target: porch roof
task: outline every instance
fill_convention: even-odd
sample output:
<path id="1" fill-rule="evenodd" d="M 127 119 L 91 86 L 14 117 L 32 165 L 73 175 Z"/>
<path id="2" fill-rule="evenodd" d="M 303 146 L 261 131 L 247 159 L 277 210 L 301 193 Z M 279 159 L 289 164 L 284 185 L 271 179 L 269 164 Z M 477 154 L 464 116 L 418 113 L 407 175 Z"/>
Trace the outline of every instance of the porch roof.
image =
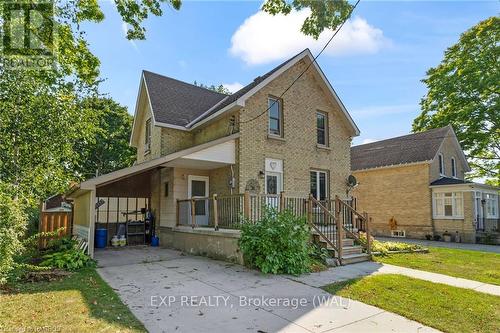
<path id="1" fill-rule="evenodd" d="M 160 167 L 181 167 L 201 169 L 212 169 L 235 163 L 235 141 L 239 136 L 239 132 L 231 135 L 192 147 L 139 164 L 84 181 L 71 189 L 65 196 L 69 198 L 80 196 L 78 192 L 92 190 L 98 187 L 141 173 Z"/>

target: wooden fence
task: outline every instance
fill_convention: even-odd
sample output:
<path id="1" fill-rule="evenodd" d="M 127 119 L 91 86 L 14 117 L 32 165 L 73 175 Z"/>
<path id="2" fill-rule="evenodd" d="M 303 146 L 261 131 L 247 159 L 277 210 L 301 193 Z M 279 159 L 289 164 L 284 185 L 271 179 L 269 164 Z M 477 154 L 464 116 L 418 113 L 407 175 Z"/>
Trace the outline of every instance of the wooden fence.
<path id="1" fill-rule="evenodd" d="M 52 232 L 57 230 L 61 228 L 65 228 L 59 236 L 59 238 L 67 235 L 71 235 L 72 229 L 72 212 L 47 212 L 41 211 L 40 213 L 39 232 Z M 39 242 L 39 248 L 43 249 L 47 247 L 48 242 L 51 238 L 41 238 Z"/>

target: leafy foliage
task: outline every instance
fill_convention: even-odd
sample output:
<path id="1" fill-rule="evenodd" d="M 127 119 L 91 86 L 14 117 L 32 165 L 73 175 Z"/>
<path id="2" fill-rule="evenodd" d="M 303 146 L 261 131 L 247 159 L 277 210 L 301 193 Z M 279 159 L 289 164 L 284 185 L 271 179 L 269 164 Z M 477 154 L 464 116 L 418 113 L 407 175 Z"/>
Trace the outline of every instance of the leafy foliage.
<path id="1" fill-rule="evenodd" d="M 305 218 L 297 217 L 289 209 L 282 212 L 278 212 L 274 209 L 267 209 L 262 219 L 255 223 L 248 221 L 242 225 L 241 236 L 239 244 L 244 256 L 245 262 L 251 266 L 260 269 L 263 273 L 281 274 L 279 273 L 297 275 L 309 271 L 310 263 L 311 260 L 309 256 L 310 250 L 309 246 L 310 232 Z"/>
<path id="2" fill-rule="evenodd" d="M 213 84 L 209 86 L 202 83 L 198 83 L 197 81 L 194 81 L 194 85 L 199 87 L 214 91 L 223 94 L 230 95 L 231 93 L 228 89 L 221 84 L 217 86 L 213 85 Z"/>
<path id="3" fill-rule="evenodd" d="M 68 250 L 57 252 L 43 256 L 44 260 L 41 264 L 41 266 L 52 267 L 68 270 L 72 271 L 80 269 L 84 267 L 90 267 L 94 265 L 94 261 L 87 255 L 83 251 L 73 248 Z"/>
<path id="4" fill-rule="evenodd" d="M 418 244 L 411 244 L 400 242 L 383 242 L 376 240 L 370 235 L 371 249 L 372 251 L 378 253 L 382 255 L 387 255 L 391 251 L 407 251 L 411 252 L 425 249 L 424 247 Z M 360 240 L 363 245 L 366 245 L 367 238 L 366 233 L 360 232 Z"/>
<path id="5" fill-rule="evenodd" d="M 14 257 L 18 252 L 22 250 L 22 244 L 19 238 L 24 234 L 26 223 L 26 214 L 24 213 L 23 204 L 18 198 L 13 197 L 10 193 L 9 186 L 0 182 L 0 285 L 5 283 L 9 274 L 14 268 Z"/>
<path id="6" fill-rule="evenodd" d="M 79 153 L 78 164 L 76 172 L 81 178 L 85 179 L 93 177 L 96 173 L 100 175 L 131 166 L 135 159 L 135 149 L 129 146 L 129 140 L 132 130 L 133 117 L 127 112 L 127 108 L 122 106 L 109 98 L 87 97 L 80 104 L 83 109 L 91 110 L 95 117 L 96 127 L 93 140 L 87 142 L 77 141 L 74 149 Z"/>
<path id="7" fill-rule="evenodd" d="M 295 0 L 291 1 L 283 0 L 266 0 L 262 7 L 263 10 L 273 15 L 280 14 L 289 14 L 293 8 L 298 11 L 307 8 L 311 9 L 311 14 L 303 23 L 301 30 L 304 34 L 309 35 L 316 39 L 318 39 L 321 33 L 326 29 L 336 30 L 341 23 L 349 17 L 353 7 L 348 1 L 344 0 Z"/>
<path id="8" fill-rule="evenodd" d="M 459 42 L 447 49 L 441 64 L 428 70 L 427 77 L 422 81 L 428 86 L 428 91 L 421 101 L 422 113 L 413 121 L 413 132 L 446 126 L 450 123 L 456 131 L 457 137 L 467 155 L 471 159 L 473 172 L 472 177 L 487 177 L 492 185 L 500 185 L 500 113 L 499 109 L 500 89 L 498 84 L 500 77 L 500 69 L 498 65 L 498 59 L 500 52 L 500 17 L 492 17 L 479 23 L 461 35 Z"/>

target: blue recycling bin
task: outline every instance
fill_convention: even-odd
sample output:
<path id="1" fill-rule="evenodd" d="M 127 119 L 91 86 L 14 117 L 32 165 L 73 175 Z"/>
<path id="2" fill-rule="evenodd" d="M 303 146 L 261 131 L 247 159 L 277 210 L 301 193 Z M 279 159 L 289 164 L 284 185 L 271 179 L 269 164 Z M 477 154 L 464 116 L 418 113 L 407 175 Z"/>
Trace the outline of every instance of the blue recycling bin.
<path id="1" fill-rule="evenodd" d="M 155 236 L 154 235 L 151 239 L 151 246 L 154 247 L 158 247 L 159 245 L 159 237 Z"/>
<path id="2" fill-rule="evenodd" d="M 96 248 L 105 248 L 107 244 L 107 229 L 96 229 L 95 238 L 95 244 Z"/>

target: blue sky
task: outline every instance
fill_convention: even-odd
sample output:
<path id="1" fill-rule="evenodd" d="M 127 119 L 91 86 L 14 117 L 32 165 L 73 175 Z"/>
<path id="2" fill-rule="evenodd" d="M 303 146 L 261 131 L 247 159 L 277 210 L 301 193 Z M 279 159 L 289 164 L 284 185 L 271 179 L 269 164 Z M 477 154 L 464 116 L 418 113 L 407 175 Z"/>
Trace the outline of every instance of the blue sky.
<path id="1" fill-rule="evenodd" d="M 232 88 L 247 84 L 257 76 L 264 73 L 301 49 L 309 46 L 315 55 L 325 39 L 331 35 L 331 31 L 325 32 L 317 42 L 300 35 L 296 27 L 306 13 L 293 13 L 288 17 L 270 18 L 258 11 L 262 2 L 198 1 L 184 1 L 180 12 L 164 7 L 163 17 L 151 17 L 146 22 L 147 40 L 132 42 L 125 40 L 122 21 L 109 1 L 99 1 L 107 17 L 101 24 L 88 24 L 84 27 L 92 50 L 101 60 L 101 74 L 104 79 L 101 90 L 129 109 L 132 114 L 134 110 L 141 70 L 145 69 L 191 83 L 195 80 L 206 84 L 227 84 Z M 427 1 L 382 2 L 361 0 L 351 20 L 318 60 L 320 65 L 361 130 L 361 135 L 353 141 L 357 144 L 409 133 L 413 119 L 418 115 L 420 98 L 425 94 L 427 88 L 420 82 L 428 68 L 440 63 L 445 49 L 457 41 L 461 33 L 483 19 L 498 14 L 499 2 Z"/>

